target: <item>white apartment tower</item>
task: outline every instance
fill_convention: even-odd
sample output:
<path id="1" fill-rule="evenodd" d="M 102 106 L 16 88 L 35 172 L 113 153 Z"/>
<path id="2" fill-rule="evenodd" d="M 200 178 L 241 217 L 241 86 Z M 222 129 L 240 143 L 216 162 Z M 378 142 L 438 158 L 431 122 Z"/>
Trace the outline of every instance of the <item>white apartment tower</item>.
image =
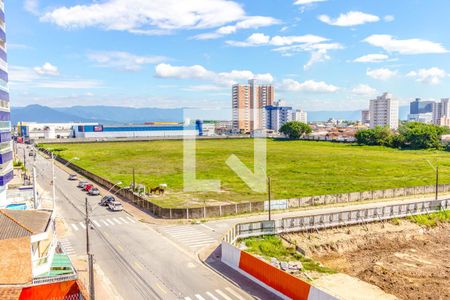
<path id="1" fill-rule="evenodd" d="M 269 106 L 273 104 L 275 96 L 275 91 L 273 85 L 258 85 L 254 79 L 248 81 L 247 85 L 239 84 L 233 85 L 232 90 L 233 130 L 235 132 L 251 132 L 255 130 L 260 130 L 265 128 L 266 123 L 264 109 L 265 106 Z"/>
<path id="2" fill-rule="evenodd" d="M 448 123 L 448 121 L 447 121 L 450 117 L 450 98 L 443 98 L 440 103 L 433 103 L 432 116 L 432 120 L 433 124 L 438 125 L 444 125 Z"/>
<path id="3" fill-rule="evenodd" d="M 393 99 L 392 95 L 388 93 L 384 93 L 383 95 L 376 98 L 377 99 L 370 100 L 370 107 L 369 111 L 370 117 L 370 127 L 373 128 L 377 126 L 386 126 L 392 129 L 398 129 L 399 123 L 399 106 L 398 101 Z"/>
<path id="4" fill-rule="evenodd" d="M 296 121 L 301 122 L 307 124 L 308 121 L 307 116 L 307 112 L 306 112 L 302 110 L 298 109 L 292 112 L 292 121 Z"/>

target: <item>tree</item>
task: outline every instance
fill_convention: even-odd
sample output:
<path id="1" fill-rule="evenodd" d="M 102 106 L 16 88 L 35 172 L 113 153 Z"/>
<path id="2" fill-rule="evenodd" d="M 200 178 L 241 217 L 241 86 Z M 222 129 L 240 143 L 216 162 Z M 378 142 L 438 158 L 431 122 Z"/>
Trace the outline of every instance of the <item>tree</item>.
<path id="1" fill-rule="evenodd" d="M 298 139 L 302 137 L 303 135 L 311 133 L 312 131 L 311 127 L 307 124 L 297 121 L 291 121 L 286 123 L 281 127 L 279 131 L 290 139 Z"/>
<path id="2" fill-rule="evenodd" d="M 387 127 L 377 126 L 372 129 L 364 129 L 358 130 L 355 136 L 358 144 L 363 145 L 372 145 L 389 146 L 392 139 L 392 131 Z"/>
<path id="3" fill-rule="evenodd" d="M 445 128 L 436 125 L 417 122 L 411 122 L 404 125 L 399 128 L 399 133 L 403 138 L 403 148 L 418 149 L 442 149 L 441 137 L 444 132 L 445 134 Z"/>

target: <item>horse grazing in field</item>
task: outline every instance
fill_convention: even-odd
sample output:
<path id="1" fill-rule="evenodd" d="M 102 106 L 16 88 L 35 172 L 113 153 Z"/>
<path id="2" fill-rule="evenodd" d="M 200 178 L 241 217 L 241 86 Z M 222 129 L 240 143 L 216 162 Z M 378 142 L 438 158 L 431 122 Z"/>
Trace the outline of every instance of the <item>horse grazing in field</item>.
<path id="1" fill-rule="evenodd" d="M 158 193 L 160 196 L 161 194 L 164 195 L 165 189 L 160 187 L 159 185 L 158 187 L 152 188 L 150 190 L 150 194 L 154 194 Z"/>

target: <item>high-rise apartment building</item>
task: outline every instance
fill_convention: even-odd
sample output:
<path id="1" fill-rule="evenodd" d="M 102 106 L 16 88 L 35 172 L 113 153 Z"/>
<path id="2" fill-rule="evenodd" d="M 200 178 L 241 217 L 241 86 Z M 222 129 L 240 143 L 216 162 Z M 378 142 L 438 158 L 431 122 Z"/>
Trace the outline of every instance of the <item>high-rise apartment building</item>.
<path id="1" fill-rule="evenodd" d="M 440 103 L 434 103 L 432 111 L 432 118 L 433 124 L 440 125 L 445 125 L 443 124 L 442 123 L 442 118 L 450 118 L 450 98 L 443 98 Z"/>
<path id="2" fill-rule="evenodd" d="M 398 129 L 399 121 L 399 105 L 397 100 L 393 99 L 392 95 L 385 92 L 382 96 L 378 96 L 376 99 L 370 100 L 370 127 L 373 128 L 377 126 L 386 126 L 392 129 Z"/>
<path id="3" fill-rule="evenodd" d="M 266 121 L 265 129 L 273 130 L 278 132 L 282 126 L 286 123 L 292 120 L 293 113 L 292 111 L 292 107 L 287 106 L 286 107 L 282 101 L 278 101 L 271 105 L 265 106 L 265 115 L 264 117 Z"/>
<path id="4" fill-rule="evenodd" d="M 361 113 L 361 124 L 370 124 L 370 111 L 368 110 L 362 110 Z"/>
<path id="5" fill-rule="evenodd" d="M 238 132 L 251 132 L 255 130 L 260 130 L 265 128 L 266 124 L 264 109 L 265 106 L 273 105 L 275 94 L 275 88 L 271 85 L 258 85 L 254 79 L 248 81 L 247 85 L 237 84 L 233 85 L 232 89 L 233 131 Z"/>
<path id="6" fill-rule="evenodd" d="M 292 111 L 292 121 L 296 121 L 301 122 L 307 124 L 308 121 L 307 112 L 299 109 Z"/>
<path id="7" fill-rule="evenodd" d="M 13 169 L 12 162 L 13 156 L 11 144 L 11 133 L 10 110 L 8 82 L 7 52 L 6 49 L 5 21 L 4 6 L 4 1 L 0 0 L 0 205 L 6 201 L 6 190 L 8 182 L 12 180 L 13 176 Z"/>

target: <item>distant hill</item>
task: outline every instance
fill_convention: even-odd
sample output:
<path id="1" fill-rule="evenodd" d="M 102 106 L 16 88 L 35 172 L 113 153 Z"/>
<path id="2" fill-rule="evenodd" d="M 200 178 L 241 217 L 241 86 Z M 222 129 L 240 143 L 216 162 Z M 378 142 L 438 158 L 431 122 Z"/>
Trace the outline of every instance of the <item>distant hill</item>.
<path id="1" fill-rule="evenodd" d="M 30 105 L 25 107 L 13 107 L 11 110 L 11 116 L 12 124 L 16 124 L 20 121 L 48 123 L 53 122 L 97 122 L 103 124 L 120 124 L 133 123 L 156 122 L 179 122 L 183 120 L 183 108 L 168 109 L 156 108 L 138 108 L 111 106 L 78 106 L 58 108 L 54 108 L 38 105 Z M 360 109 L 353 111 L 308 111 L 308 121 L 325 121 L 331 118 L 343 120 L 360 120 Z M 225 116 L 219 110 L 216 112 L 212 110 L 201 113 L 195 118 L 209 119 L 211 120 L 220 119 L 226 119 L 231 116 Z M 405 120 L 409 111 L 409 106 L 402 106 L 400 109 L 400 119 Z"/>
<path id="2" fill-rule="evenodd" d="M 182 109 L 139 108 L 120 107 L 112 106 L 79 106 L 60 108 L 54 108 L 38 105 L 31 105 L 24 107 L 13 107 L 11 110 L 11 118 L 13 125 L 20 121 L 35 122 L 98 122 L 104 124 L 140 123 L 153 121 L 158 122 L 178 122 L 183 120 L 183 113 Z"/>

